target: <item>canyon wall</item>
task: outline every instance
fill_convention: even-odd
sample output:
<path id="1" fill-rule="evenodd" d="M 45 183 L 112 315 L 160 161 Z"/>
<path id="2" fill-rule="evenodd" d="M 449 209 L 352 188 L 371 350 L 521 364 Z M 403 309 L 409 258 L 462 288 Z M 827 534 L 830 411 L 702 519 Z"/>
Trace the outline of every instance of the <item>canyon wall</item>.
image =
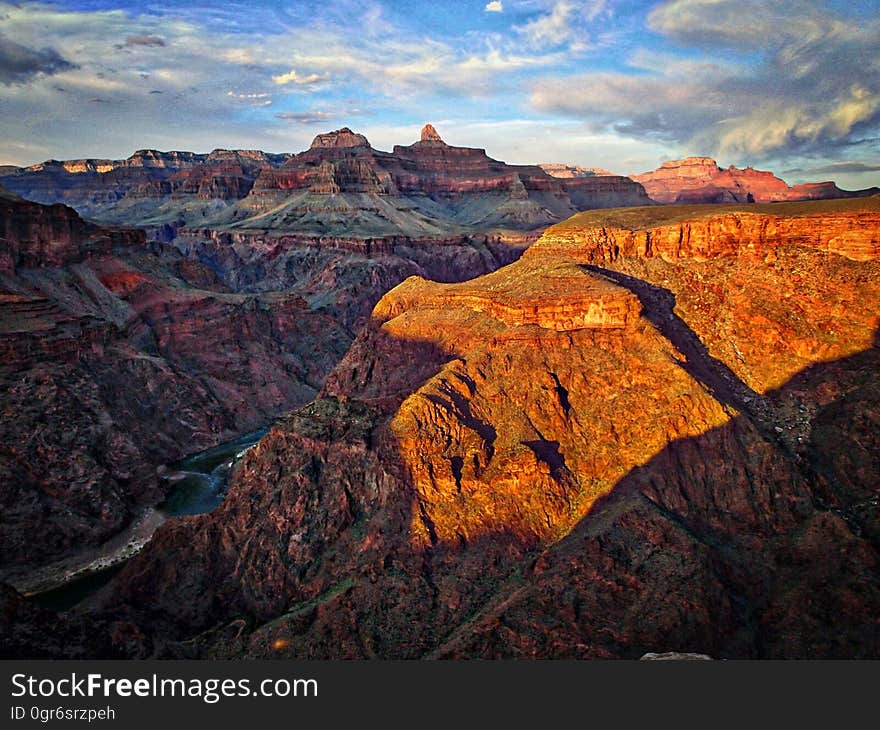
<path id="1" fill-rule="evenodd" d="M 689 651 L 720 657 L 876 657 L 880 649 L 876 618 L 880 604 L 877 436 L 880 411 L 875 200 L 842 202 L 833 215 L 784 205 L 756 220 L 737 211 L 673 209 L 585 214 L 549 231 L 517 262 L 471 282 L 444 285 L 412 277 L 385 296 L 314 402 L 284 419 L 246 456 L 224 503 L 209 515 L 168 523 L 116 580 L 95 616 L 139 626 L 134 654 L 176 657 L 639 657 L 647 651 Z M 643 232 L 661 242 L 673 226 L 690 242 L 647 248 Z M 798 339 L 809 331 L 820 341 L 812 350 Z"/>
<path id="2" fill-rule="evenodd" d="M 103 228 L 84 221 L 69 206 L 42 206 L 3 192 L 0 207 L 0 341 L 3 418 L 0 470 L 8 487 L 2 494 L 5 516 L 0 523 L 5 550 L 0 575 L 21 588 L 31 588 L 33 570 L 86 553 L 132 524 L 143 510 L 159 502 L 168 486 L 157 471 L 163 464 L 255 428 L 313 399 L 381 295 L 411 275 L 428 276 L 448 281 L 468 279 L 516 259 L 535 234 L 462 234 L 444 237 L 273 236 L 248 232 L 192 231 L 173 246 L 148 243 L 142 230 Z M 29 538 L 36 532 L 43 536 L 35 545 Z"/>
<path id="3" fill-rule="evenodd" d="M 111 231 L 83 222 L 72 209 L 58 205 L 48 207 L 6 196 L 0 203 L 0 225 L 6 234 L 0 246 L 0 392 L 3 411 L 0 456 L 3 513 L 0 524 L 3 545 L 2 575 L 22 585 L 31 569 L 91 547 L 122 530 L 145 507 L 160 501 L 166 488 L 156 470 L 161 464 L 254 428 L 315 396 L 326 374 L 347 348 L 351 338 L 331 314 L 313 311 L 299 295 L 283 293 L 236 294 L 221 284 L 211 270 L 167 250 L 150 250 L 141 231 Z"/>
<path id="4" fill-rule="evenodd" d="M 545 173 L 540 167 L 508 165 L 487 156 L 484 150 L 446 145 L 432 126 L 427 124 L 419 141 L 409 146 L 395 146 L 391 153 L 373 149 L 365 137 L 346 128 L 317 135 L 309 150 L 295 155 L 278 155 L 250 150 L 215 150 L 209 154 L 142 151 L 122 161 L 96 160 L 51 161 L 28 168 L 5 170 L 0 179 L 10 190 L 41 203 L 63 202 L 101 223 L 137 225 L 153 230 L 159 238 L 173 238 L 179 228 L 237 229 L 346 236 L 405 235 L 415 236 L 484 233 L 492 229 L 535 231 L 585 208 L 646 204 L 650 202 L 642 187 L 625 177 L 560 180 Z"/>

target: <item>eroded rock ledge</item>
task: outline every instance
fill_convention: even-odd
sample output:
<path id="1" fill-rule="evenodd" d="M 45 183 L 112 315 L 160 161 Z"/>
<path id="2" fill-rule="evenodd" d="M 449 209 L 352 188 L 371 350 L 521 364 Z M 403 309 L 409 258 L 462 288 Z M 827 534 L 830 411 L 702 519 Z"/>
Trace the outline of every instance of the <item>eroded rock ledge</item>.
<path id="1" fill-rule="evenodd" d="M 876 208 L 850 213 L 825 213 L 792 217 L 739 210 L 729 213 L 714 214 L 706 207 L 698 220 L 675 221 L 668 224 L 641 226 L 634 215 L 630 226 L 590 225 L 594 215 L 576 216 L 565 224 L 553 227 L 526 256 L 564 255 L 574 261 L 597 264 L 613 262 L 621 257 L 661 258 L 666 261 L 688 259 L 703 261 L 718 257 L 731 256 L 772 257 L 780 246 L 799 246 L 840 255 L 855 261 L 868 261 L 880 257 L 880 204 L 868 202 L 865 207 Z"/>

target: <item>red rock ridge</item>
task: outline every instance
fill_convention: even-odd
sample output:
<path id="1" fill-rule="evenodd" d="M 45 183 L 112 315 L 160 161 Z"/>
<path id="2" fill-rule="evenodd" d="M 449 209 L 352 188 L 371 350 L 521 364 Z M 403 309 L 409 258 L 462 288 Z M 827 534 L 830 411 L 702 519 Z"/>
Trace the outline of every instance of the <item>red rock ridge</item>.
<path id="1" fill-rule="evenodd" d="M 666 204 L 759 203 L 868 196 L 880 192 L 877 188 L 859 191 L 843 191 L 833 183 L 813 183 L 791 187 L 771 172 L 757 170 L 751 167 L 740 169 L 733 166 L 722 170 L 711 157 L 690 157 L 680 160 L 665 162 L 657 170 L 630 177 L 635 181 L 643 184 L 649 195 L 655 201 Z"/>
<path id="2" fill-rule="evenodd" d="M 11 274 L 18 266 L 30 268 L 35 267 L 61 266 L 81 260 L 90 254 L 108 253 L 115 244 L 145 245 L 144 233 L 133 229 L 107 230 L 86 222 L 72 208 L 62 205 L 45 206 L 18 198 L 0 195 L 0 271 Z"/>
<path id="3" fill-rule="evenodd" d="M 880 211 L 867 210 L 854 213 L 832 214 L 823 213 L 796 217 L 752 213 L 746 208 L 734 213 L 704 213 L 700 218 L 636 230 L 615 227 L 581 228 L 566 226 L 548 231 L 538 243 L 526 252 L 526 256 L 540 256 L 563 251 L 574 260 L 593 264 L 612 263 L 619 257 L 661 258 L 670 262 L 686 259 L 701 261 L 727 256 L 740 256 L 772 260 L 779 247 L 796 245 L 837 254 L 856 261 L 870 261 L 880 257 Z"/>

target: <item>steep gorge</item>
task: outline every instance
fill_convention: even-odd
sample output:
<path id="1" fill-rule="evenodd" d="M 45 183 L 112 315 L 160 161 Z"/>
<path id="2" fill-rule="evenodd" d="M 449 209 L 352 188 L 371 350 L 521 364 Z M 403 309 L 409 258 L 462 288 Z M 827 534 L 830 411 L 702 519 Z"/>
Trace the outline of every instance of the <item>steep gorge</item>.
<path id="1" fill-rule="evenodd" d="M 649 209 L 588 214 L 551 229 L 517 262 L 471 282 L 441 285 L 413 277 L 385 296 L 315 401 L 278 424 L 244 460 L 225 503 L 209 515 L 168 523 L 120 576 L 94 613 L 109 624 L 138 627 L 128 653 L 163 656 L 436 657 L 633 657 L 652 650 L 698 651 L 721 657 L 875 657 L 880 652 L 877 497 L 880 388 L 878 384 L 877 199 L 821 207 L 775 206 L 771 210 Z"/>

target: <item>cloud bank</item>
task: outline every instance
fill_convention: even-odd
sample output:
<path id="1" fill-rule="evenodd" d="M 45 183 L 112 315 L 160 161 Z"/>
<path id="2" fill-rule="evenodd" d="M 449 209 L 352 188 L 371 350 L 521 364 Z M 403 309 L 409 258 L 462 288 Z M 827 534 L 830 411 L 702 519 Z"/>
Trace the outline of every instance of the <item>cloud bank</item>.
<path id="1" fill-rule="evenodd" d="M 545 78 L 534 85 L 531 100 L 538 109 L 582 118 L 631 136 L 653 139 L 726 158 L 760 160 L 789 155 L 822 155 L 838 147 L 857 145 L 862 138 L 875 136 L 880 124 L 880 18 L 847 17 L 829 12 L 826 3 L 808 1 L 767 3 L 754 0 L 674 0 L 655 7 L 647 16 L 647 27 L 668 42 L 699 53 L 699 57 L 634 51 L 625 72 L 589 72 L 563 78 Z"/>
<path id="2" fill-rule="evenodd" d="M 0 83 L 8 85 L 25 83 L 41 75 L 53 75 L 63 71 L 76 68 L 76 66 L 65 59 L 55 49 L 47 47 L 40 49 L 30 48 L 0 35 Z"/>

